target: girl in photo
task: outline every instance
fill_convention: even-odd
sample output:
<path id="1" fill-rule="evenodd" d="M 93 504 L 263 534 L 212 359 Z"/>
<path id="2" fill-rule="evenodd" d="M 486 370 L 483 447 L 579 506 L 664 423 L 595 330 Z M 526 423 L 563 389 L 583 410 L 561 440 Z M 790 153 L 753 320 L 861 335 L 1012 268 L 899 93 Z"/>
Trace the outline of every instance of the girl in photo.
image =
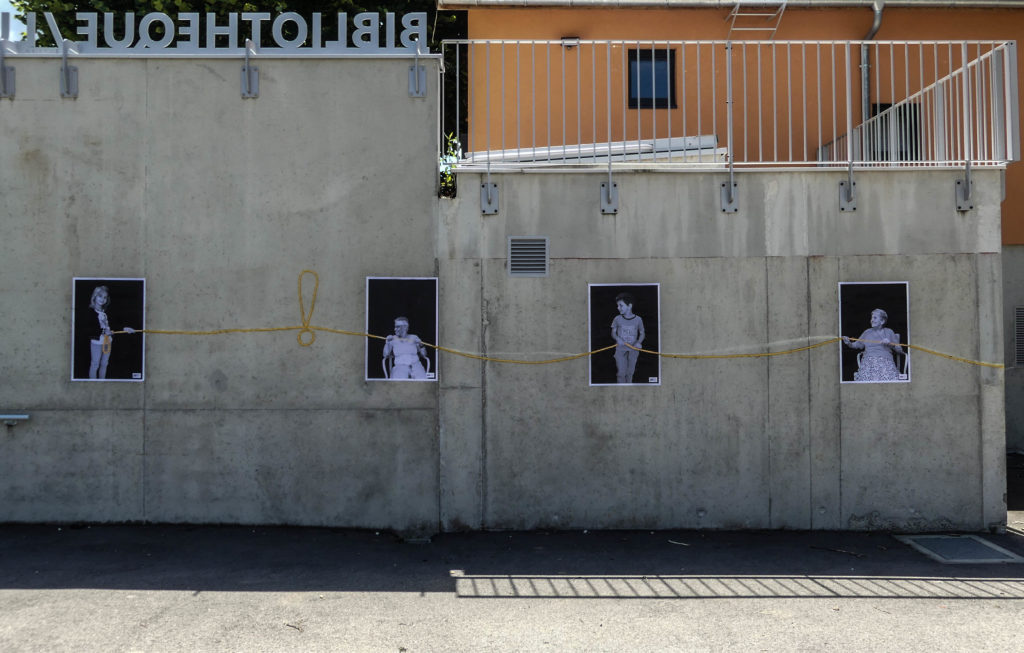
<path id="1" fill-rule="evenodd" d="M 93 289 L 89 306 L 94 311 L 97 322 L 92 333 L 96 335 L 90 338 L 90 364 L 88 374 L 88 379 L 105 379 L 112 346 L 113 333 L 110 327 L 107 312 L 110 302 L 110 295 L 108 287 L 102 284 Z M 134 329 L 130 327 L 124 327 L 123 332 L 134 333 Z"/>

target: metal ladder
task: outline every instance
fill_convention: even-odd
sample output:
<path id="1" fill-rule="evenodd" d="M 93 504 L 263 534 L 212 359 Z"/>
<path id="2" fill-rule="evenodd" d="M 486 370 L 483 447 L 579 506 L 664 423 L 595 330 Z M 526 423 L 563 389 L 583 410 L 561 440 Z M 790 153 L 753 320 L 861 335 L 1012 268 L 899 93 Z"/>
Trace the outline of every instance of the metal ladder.
<path id="1" fill-rule="evenodd" d="M 779 26 L 783 14 L 787 4 L 787 0 L 736 0 L 732 9 L 726 18 L 730 23 L 728 39 L 733 41 L 737 33 L 758 33 L 747 35 L 755 40 L 768 40 L 772 39 Z"/>

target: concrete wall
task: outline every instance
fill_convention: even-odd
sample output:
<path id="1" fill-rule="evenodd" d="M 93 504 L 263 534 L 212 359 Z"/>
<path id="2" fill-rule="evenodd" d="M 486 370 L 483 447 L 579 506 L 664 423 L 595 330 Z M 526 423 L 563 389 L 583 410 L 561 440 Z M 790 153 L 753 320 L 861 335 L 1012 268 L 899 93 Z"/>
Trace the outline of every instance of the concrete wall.
<path id="1" fill-rule="evenodd" d="M 858 172 L 858 212 L 844 215 L 837 209 L 839 172 L 741 172 L 739 214 L 723 215 L 717 206 L 722 173 L 620 173 L 620 214 L 606 217 L 598 211 L 599 174 L 495 174 L 501 197 L 497 216 L 480 215 L 478 173 L 461 174 L 458 199 L 436 199 L 437 112 L 435 75 L 426 100 L 407 97 L 407 60 L 260 60 L 260 99 L 240 99 L 238 60 L 79 60 L 81 97 L 59 99 L 56 59 L 18 57 L 16 100 L 0 102 L 0 146 L 0 210 L 5 226 L 0 269 L 7 327 L 0 372 L 0 411 L 31 413 L 31 420 L 0 433 L 0 521 L 123 521 L 275 523 L 391 528 L 408 533 L 467 528 L 771 527 L 776 528 L 982 528 L 1005 520 L 1003 372 L 915 353 L 912 384 L 839 385 L 836 346 L 770 359 L 664 361 L 661 387 L 588 387 L 586 360 L 543 366 L 511 366 L 442 354 L 440 383 L 364 383 L 364 342 L 357 337 L 321 334 L 310 348 L 297 346 L 294 332 L 204 336 L 148 335 L 145 383 L 70 382 L 71 277 L 146 277 L 148 328 L 194 330 L 299 324 L 296 278 L 306 268 L 320 273 L 314 325 L 362 330 L 366 276 L 439 276 L 441 345 L 513 358 L 582 352 L 587 348 L 587 283 L 661 282 L 662 348 L 676 353 L 756 348 L 836 333 L 838 281 L 908 280 L 913 342 L 978 360 L 1003 359 L 998 172 L 975 171 L 975 211 L 961 215 L 952 208 L 955 171 Z M 506 237 L 536 234 L 551 238 L 551 274 L 543 278 L 510 278 L 506 268 Z"/>
<path id="2" fill-rule="evenodd" d="M 297 278 L 302 269 L 317 270 L 321 280 L 313 323 L 363 330 L 365 276 L 435 274 L 437 101 L 409 98 L 406 59 L 260 60 L 260 98 L 240 99 L 240 60 L 78 60 L 81 97 L 62 101 L 58 91 L 59 59 L 8 57 L 17 72 L 17 98 L 0 101 L 0 206 L 4 226 L 0 297 L 8 315 L 0 375 L 0 409 L 31 413 L 31 420 L 0 435 L 0 520 L 128 520 L 321 524 L 424 530 L 437 528 L 437 389 L 431 384 L 363 383 L 364 342 L 356 337 L 319 337 L 313 347 L 298 347 L 294 332 L 208 337 L 148 336 L 146 383 L 70 383 L 70 281 L 75 275 L 147 278 L 147 326 L 164 330 L 299 325 Z M 427 98 L 437 98 L 436 61 L 426 62 L 435 69 Z"/>
<path id="3" fill-rule="evenodd" d="M 661 387 L 589 387 L 586 360 L 535 367 L 453 361 L 442 384 L 442 521 L 447 527 L 530 528 L 981 528 L 1004 520 L 1002 372 L 914 352 L 911 384 L 839 384 L 837 345 L 798 354 L 765 359 L 663 360 Z M 616 173 L 621 205 L 617 216 L 601 215 L 597 207 L 603 172 L 594 175 L 496 174 L 501 204 L 496 216 L 481 216 L 478 195 L 470 190 L 443 208 L 438 241 L 442 287 L 460 290 L 443 294 L 444 333 L 450 346 L 510 357 L 550 357 L 587 350 L 587 283 L 661 282 L 661 350 L 669 352 L 753 351 L 770 342 L 779 351 L 838 331 L 837 282 L 908 280 L 913 343 L 979 360 L 1002 359 L 999 235 L 1000 174 L 979 174 L 976 212 L 958 215 L 952 201 L 956 172 L 858 173 L 859 211 L 840 214 L 837 204 L 840 172 L 741 172 L 738 215 L 721 214 L 718 194 L 722 173 Z M 525 234 L 550 237 L 551 274 L 544 278 L 512 278 L 506 269 L 506 238 Z M 477 189 L 483 176 L 462 174 L 460 188 Z M 482 327 L 474 331 L 465 318 L 483 306 Z"/>

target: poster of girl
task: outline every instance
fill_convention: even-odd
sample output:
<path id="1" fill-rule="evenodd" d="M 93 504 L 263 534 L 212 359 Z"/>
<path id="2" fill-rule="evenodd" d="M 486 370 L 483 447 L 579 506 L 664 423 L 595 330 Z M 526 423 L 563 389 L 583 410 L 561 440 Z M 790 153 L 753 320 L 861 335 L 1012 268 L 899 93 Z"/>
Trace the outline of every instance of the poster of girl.
<path id="1" fill-rule="evenodd" d="M 839 286 L 840 326 L 840 371 L 842 383 L 877 383 L 910 382 L 910 374 L 909 323 L 908 282 L 841 282 Z"/>
<path id="2" fill-rule="evenodd" d="M 72 381 L 117 381 L 140 382 L 144 380 L 144 335 L 145 299 L 145 280 L 138 278 L 110 278 L 76 277 L 73 281 L 72 302 L 71 377 Z"/>

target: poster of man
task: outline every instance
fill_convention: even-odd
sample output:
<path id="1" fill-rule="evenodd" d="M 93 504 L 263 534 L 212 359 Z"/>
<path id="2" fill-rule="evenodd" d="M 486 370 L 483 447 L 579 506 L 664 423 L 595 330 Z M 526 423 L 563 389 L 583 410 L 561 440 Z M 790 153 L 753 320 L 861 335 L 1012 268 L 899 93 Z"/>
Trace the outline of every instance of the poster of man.
<path id="1" fill-rule="evenodd" d="M 366 332 L 382 338 L 367 338 L 366 346 L 365 379 L 391 381 L 437 381 L 437 350 L 430 346 L 437 343 L 437 317 L 438 285 L 436 277 L 367 277 L 366 302 Z"/>
<path id="2" fill-rule="evenodd" d="M 910 350 L 906 346 L 909 342 L 909 295 L 907 282 L 839 282 L 840 362 L 841 383 L 885 383 L 910 381 Z"/>
<path id="3" fill-rule="evenodd" d="M 590 356 L 590 385 L 641 385 L 648 386 L 661 385 L 660 356 L 638 350 L 660 351 L 660 284 L 656 283 L 620 284 L 589 284 L 589 351 L 614 345 L 614 348 Z"/>
<path id="4" fill-rule="evenodd" d="M 117 381 L 140 382 L 144 380 L 144 333 L 139 333 L 145 329 L 145 280 L 140 278 L 112 278 L 74 277 L 72 290 L 71 379 L 75 381 Z"/>

